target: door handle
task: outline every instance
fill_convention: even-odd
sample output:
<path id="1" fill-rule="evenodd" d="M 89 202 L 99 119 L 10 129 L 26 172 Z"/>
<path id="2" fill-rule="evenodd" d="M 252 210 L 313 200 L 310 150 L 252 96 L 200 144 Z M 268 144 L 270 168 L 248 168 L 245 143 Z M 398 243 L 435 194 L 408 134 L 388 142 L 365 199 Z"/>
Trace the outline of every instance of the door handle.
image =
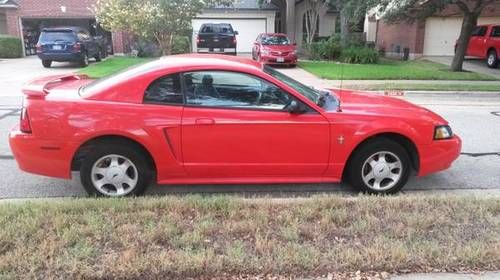
<path id="1" fill-rule="evenodd" d="M 211 125 L 215 124 L 215 120 L 214 120 L 210 118 L 200 118 L 195 120 L 195 124 L 200 125 Z"/>

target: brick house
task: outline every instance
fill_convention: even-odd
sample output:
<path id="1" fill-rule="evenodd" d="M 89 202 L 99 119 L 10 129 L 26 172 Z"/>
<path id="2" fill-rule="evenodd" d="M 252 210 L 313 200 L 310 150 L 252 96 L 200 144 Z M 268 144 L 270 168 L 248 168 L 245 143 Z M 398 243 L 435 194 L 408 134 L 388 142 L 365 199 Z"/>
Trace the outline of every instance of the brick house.
<path id="1" fill-rule="evenodd" d="M 387 56 L 402 56 L 404 48 L 409 48 L 410 54 L 410 58 L 417 58 L 423 56 L 453 56 L 455 43 L 459 36 L 462 22 L 462 15 L 459 9 L 455 5 L 451 5 L 440 13 L 426 19 L 410 23 L 403 22 L 396 24 L 389 24 L 379 19 L 374 15 L 369 15 L 365 24 L 365 31 L 367 35 L 367 39 L 376 43 L 377 47 L 385 50 Z M 483 11 L 477 23 L 482 24 L 500 23 L 500 4 L 487 6 Z"/>
<path id="2" fill-rule="evenodd" d="M 287 33 L 290 39 L 300 46 L 303 41 L 305 30 L 304 24 L 305 20 L 306 6 L 304 0 L 265 0 L 260 4 L 255 0 L 236 0 L 231 7 L 217 7 L 206 9 L 192 20 L 193 34 L 194 39 L 201 24 L 211 22 L 220 22 L 231 23 L 235 29 L 239 31 L 238 40 L 238 53 L 245 53 L 251 52 L 252 45 L 258 34 L 266 32 L 278 32 Z M 87 28 L 92 33 L 97 29 L 95 17 L 90 7 L 98 0 L 0 0 L 0 34 L 8 34 L 22 38 L 26 55 L 31 55 L 35 53 L 35 47 L 41 28 L 49 26 L 74 25 Z M 316 36 L 329 36 L 335 32 L 335 26 L 337 15 L 336 11 L 323 7 L 319 13 L 318 27 Z M 110 43 L 109 50 L 117 54 L 130 52 L 131 39 L 122 32 L 112 33 L 98 30 L 105 33 Z"/>
<path id="3" fill-rule="evenodd" d="M 31 55 L 35 54 L 35 47 L 41 28 L 49 26 L 81 26 L 86 28 L 92 33 L 104 34 L 108 39 L 109 44 L 108 51 L 112 53 L 123 53 L 128 52 L 129 48 L 128 43 L 128 39 L 122 32 L 112 33 L 102 30 L 96 24 L 95 17 L 91 9 L 96 0 L 0 0 L 0 34 L 7 34 L 22 38 L 26 55 Z"/>

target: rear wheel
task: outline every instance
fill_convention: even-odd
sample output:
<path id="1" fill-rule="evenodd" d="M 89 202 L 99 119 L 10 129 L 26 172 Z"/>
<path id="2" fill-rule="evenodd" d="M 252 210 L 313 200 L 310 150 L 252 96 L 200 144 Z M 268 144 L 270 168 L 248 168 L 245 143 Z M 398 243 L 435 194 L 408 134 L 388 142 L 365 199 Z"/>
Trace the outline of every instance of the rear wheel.
<path id="1" fill-rule="evenodd" d="M 365 193 L 378 194 L 388 194 L 397 192 L 405 185 L 409 178 L 410 172 L 410 160 L 407 152 L 401 145 L 387 138 L 379 138 L 368 142 L 358 149 L 353 155 L 350 161 L 348 172 L 349 179 L 352 186 Z"/>
<path id="2" fill-rule="evenodd" d="M 123 144 L 113 143 L 104 143 L 99 145 L 88 154 L 83 161 L 80 170 L 81 181 L 86 191 L 91 195 L 109 197 L 115 197 L 134 196 L 142 194 L 151 182 L 152 176 L 151 168 L 146 157 L 134 147 Z"/>
<path id="3" fill-rule="evenodd" d="M 100 62 L 102 59 L 102 52 L 100 49 L 95 56 L 94 59 L 95 57 L 96 62 Z"/>
<path id="4" fill-rule="evenodd" d="M 490 50 L 488 53 L 487 59 L 487 63 L 488 67 L 492 68 L 496 68 L 498 65 L 498 58 L 497 54 L 495 50 Z"/>
<path id="5" fill-rule="evenodd" d="M 87 53 L 85 53 L 87 52 L 83 53 L 83 56 L 80 62 L 80 66 L 83 67 L 87 67 L 89 64 L 89 58 Z"/>
<path id="6" fill-rule="evenodd" d="M 52 61 L 50 60 L 42 60 L 42 63 L 43 67 L 48 68 L 50 68 L 52 63 Z"/>

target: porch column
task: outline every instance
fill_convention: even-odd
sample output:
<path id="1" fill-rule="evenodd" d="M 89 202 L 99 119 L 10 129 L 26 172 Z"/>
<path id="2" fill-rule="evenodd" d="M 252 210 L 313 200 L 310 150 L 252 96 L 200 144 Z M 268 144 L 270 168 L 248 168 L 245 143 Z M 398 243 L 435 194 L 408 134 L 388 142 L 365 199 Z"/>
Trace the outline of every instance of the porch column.
<path id="1" fill-rule="evenodd" d="M 295 24 L 295 0 L 286 0 L 286 31 L 287 35 L 292 42 L 296 42 L 296 38 L 295 33 L 296 35 Z"/>

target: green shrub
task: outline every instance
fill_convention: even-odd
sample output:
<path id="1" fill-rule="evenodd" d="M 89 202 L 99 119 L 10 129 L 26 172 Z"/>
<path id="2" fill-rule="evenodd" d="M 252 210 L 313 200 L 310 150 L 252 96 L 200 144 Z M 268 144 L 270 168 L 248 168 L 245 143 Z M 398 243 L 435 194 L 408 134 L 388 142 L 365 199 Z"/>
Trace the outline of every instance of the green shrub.
<path id="1" fill-rule="evenodd" d="M 22 57 L 22 42 L 20 38 L 10 36 L 0 35 L 0 58 L 17 58 Z"/>
<path id="2" fill-rule="evenodd" d="M 306 49 L 308 53 L 309 58 L 313 60 L 320 60 L 324 59 L 331 60 L 335 59 L 339 57 L 341 53 L 341 47 L 339 38 L 336 36 L 332 36 L 326 40 L 322 40 L 308 44 L 306 45 Z"/>
<path id="3" fill-rule="evenodd" d="M 374 49 L 367 47 L 349 47 L 342 50 L 341 60 L 346 63 L 357 64 L 374 64 L 378 62 L 379 57 L 379 53 Z"/>
<path id="4" fill-rule="evenodd" d="M 188 36 L 175 36 L 173 41 L 172 48 L 172 54 L 190 53 L 190 41 Z"/>

